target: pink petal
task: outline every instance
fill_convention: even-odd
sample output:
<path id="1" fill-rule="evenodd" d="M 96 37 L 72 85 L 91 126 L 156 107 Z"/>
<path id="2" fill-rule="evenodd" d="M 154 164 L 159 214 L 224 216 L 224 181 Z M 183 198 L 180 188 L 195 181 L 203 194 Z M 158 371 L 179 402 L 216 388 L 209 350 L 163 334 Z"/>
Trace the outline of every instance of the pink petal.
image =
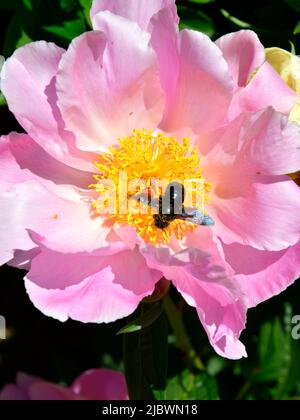
<path id="1" fill-rule="evenodd" d="M 5 263 L 14 257 L 13 250 L 30 250 L 36 246 L 29 235 L 29 231 L 37 232 L 41 242 L 51 248 L 67 252 L 87 252 L 107 246 L 106 237 L 110 230 L 102 228 L 100 219 L 91 219 L 89 205 L 83 202 L 76 191 L 64 186 L 57 186 L 51 190 L 34 181 L 30 181 L 17 185 L 0 195 L 0 212 L 1 216 L 0 223 L 0 263 Z"/>
<path id="2" fill-rule="evenodd" d="M 29 394 L 30 400 L 54 401 L 67 400 L 75 400 L 73 393 L 68 389 L 62 386 L 61 386 L 43 381 L 39 381 L 41 382 L 36 382 L 30 386 L 29 390 Z"/>
<path id="3" fill-rule="evenodd" d="M 1 179 L 0 188 L 4 189 L 19 183 L 31 180 L 37 180 L 47 185 L 49 181 L 59 184 L 67 184 L 76 185 L 77 187 L 86 189 L 91 184 L 93 179 L 91 173 L 78 170 L 70 167 L 57 160 L 50 155 L 31 138 L 25 134 L 10 133 L 12 134 L 0 138 L 0 157 Z"/>
<path id="4" fill-rule="evenodd" d="M 287 118 L 281 114 L 276 112 L 270 108 L 261 113 L 257 113 L 248 117 L 245 121 L 244 126 L 247 127 L 247 131 L 239 146 L 240 148 L 236 158 L 236 164 L 245 170 L 250 170 L 252 174 L 257 173 L 275 175 L 283 175 L 295 172 L 300 168 L 300 129 L 298 124 L 289 122 Z"/>
<path id="5" fill-rule="evenodd" d="M 30 269 L 32 259 L 37 256 L 40 252 L 40 248 L 39 250 L 38 246 L 27 251 L 17 250 L 14 251 L 14 254 L 12 259 L 7 262 L 7 266 L 8 265 L 12 267 L 24 270 L 29 271 Z"/>
<path id="6" fill-rule="evenodd" d="M 40 382 L 41 380 L 40 378 L 21 372 L 20 371 L 17 375 L 16 382 L 17 386 L 24 390 L 24 391 L 28 391 L 29 387 L 34 383 L 36 382 Z"/>
<path id="7" fill-rule="evenodd" d="M 251 112 L 260 110 L 270 106 L 282 113 L 289 114 L 296 102 L 297 96 L 286 84 L 272 67 L 266 61 L 264 48 L 257 36 L 254 32 L 247 30 L 243 30 L 235 33 L 225 35 L 215 42 L 221 50 L 229 66 L 236 88 L 236 92 L 229 111 L 229 118 L 233 119 L 244 112 Z"/>
<path id="8" fill-rule="evenodd" d="M 274 176 L 294 171 L 300 165 L 299 142 L 299 126 L 287 122 L 287 118 L 269 108 L 263 112 L 242 116 L 204 140 L 199 139 L 199 148 L 204 155 L 202 161 L 204 168 L 203 176 L 213 184 L 210 202 L 207 206 L 207 211 L 215 220 L 214 233 L 228 244 L 236 242 L 257 248 L 272 251 L 280 250 L 295 244 L 299 239 L 299 219 L 297 215 L 300 202 L 300 191 L 294 183 L 286 176 Z"/>
<path id="9" fill-rule="evenodd" d="M 299 241 L 300 225 L 299 217 L 300 207 L 300 191 L 298 186 L 287 177 L 270 177 L 258 176 L 248 184 L 241 179 L 238 184 L 230 186 L 222 191 L 222 196 L 214 197 L 212 205 L 210 207 L 210 212 L 216 223 L 214 227 L 214 233 L 227 244 L 237 243 L 254 247 L 261 250 L 278 251 L 295 244 Z M 240 173 L 238 178 L 242 178 Z"/>
<path id="10" fill-rule="evenodd" d="M 66 124 L 67 128 L 75 132 L 77 144 L 80 149 L 99 152 L 106 146 L 116 144 L 117 138 L 131 133 L 134 128 L 156 129 L 162 115 L 163 97 L 154 65 L 154 55 L 149 46 L 149 35 L 132 22 L 108 12 L 102 12 L 94 18 L 102 32 L 89 32 L 74 40 L 61 62 L 57 82 L 59 105 Z"/>
<path id="11" fill-rule="evenodd" d="M 200 319 L 207 333 L 212 346 L 218 354 L 231 359 L 238 359 L 246 356 L 245 348 L 239 340 L 240 333 L 244 329 L 246 320 L 246 309 L 243 296 L 234 283 L 226 269 L 226 264 L 221 257 L 217 248 L 212 242 L 209 232 L 205 232 L 204 228 L 199 228 L 196 234 L 189 239 L 191 247 L 172 256 L 167 248 L 163 249 L 148 248 L 144 254 L 150 267 L 162 271 L 165 277 L 173 283 L 189 305 L 196 307 Z M 206 237 L 206 242 L 201 238 Z M 200 246 L 203 242 L 204 247 Z M 211 254 L 206 253 L 210 250 Z"/>
<path id="12" fill-rule="evenodd" d="M 26 391 L 13 384 L 8 384 L 1 390 L 0 395 L 0 401 L 12 401 L 25 400 L 29 400 L 29 397 Z"/>
<path id="13" fill-rule="evenodd" d="M 198 293 L 198 301 L 201 302 L 197 306 L 197 311 L 199 318 L 207 333 L 211 344 L 217 353 L 221 356 L 233 360 L 237 360 L 243 357 L 247 357 L 246 348 L 239 339 L 240 335 L 246 324 L 246 311 L 245 304 L 243 299 L 235 299 L 222 293 L 219 288 L 211 287 L 207 292 L 195 290 L 191 293 L 195 294 Z M 224 299 L 226 303 L 224 305 Z"/>
<path id="14" fill-rule="evenodd" d="M 59 63 L 64 52 L 64 50 L 51 43 L 47 43 L 43 41 L 28 44 L 20 48 L 6 61 L 1 73 L 1 88 L 11 110 L 19 122 L 23 127 L 49 154 L 66 163 L 76 167 L 89 166 L 85 162 L 83 154 L 73 150 L 71 134 L 64 132 L 63 122 L 56 106 L 56 95 L 54 83 Z M 71 154 L 71 150 L 74 155 L 72 158 Z"/>
<path id="15" fill-rule="evenodd" d="M 197 144 L 203 157 L 203 162 L 207 178 L 220 188 L 226 189 L 231 186 L 225 185 L 229 177 L 238 179 L 235 174 L 240 173 L 246 179 L 258 175 L 282 175 L 297 172 L 300 166 L 300 130 L 298 125 L 288 121 L 287 117 L 275 111 L 271 108 L 264 109 L 264 111 L 243 115 L 220 129 L 215 131 L 203 138 L 200 137 Z"/>
<path id="16" fill-rule="evenodd" d="M 137 250 L 133 251 L 125 251 L 115 255 L 106 257 L 96 256 L 81 256 L 61 254 L 44 249 L 33 261 L 25 283 L 27 291 L 34 305 L 45 314 L 65 322 L 69 318 L 83 322 L 108 323 L 127 316 L 133 312 L 144 297 L 152 294 L 156 283 L 162 276 L 160 272 L 151 270 L 147 267 L 144 259 Z"/>
<path id="17" fill-rule="evenodd" d="M 106 10 L 130 20 L 136 23 L 144 30 L 149 29 L 149 24 L 152 17 L 161 10 L 165 8 L 169 9 L 173 17 L 174 23 L 178 24 L 178 19 L 175 0 L 126 0 L 94 0 L 91 9 L 91 17 L 95 30 L 98 30 L 97 21 L 93 19 L 97 13 L 102 12 Z"/>
<path id="18" fill-rule="evenodd" d="M 266 300 L 282 292 L 296 280 L 300 277 L 300 262 L 299 258 L 300 252 L 300 241 L 296 245 L 285 250 L 275 252 L 261 251 L 250 247 L 237 244 L 227 245 L 223 245 L 226 260 L 236 272 L 236 280 L 240 287 L 248 298 L 248 306 L 253 307 Z"/>
<path id="19" fill-rule="evenodd" d="M 297 96 L 295 92 L 288 87 L 288 86 L 269 63 L 265 62 L 251 81 L 245 88 L 241 88 L 235 95 L 229 111 L 228 117 L 232 120 L 237 116 L 245 112 L 251 112 L 261 110 L 271 105 L 275 110 L 288 115 L 296 104 Z"/>
<path id="20" fill-rule="evenodd" d="M 227 112 L 232 96 L 233 85 L 228 66 L 219 49 L 207 36 L 199 32 L 186 30 L 179 33 L 168 10 L 162 10 L 153 20 L 152 44 L 158 56 L 161 82 L 166 94 L 167 105 L 162 127 L 165 131 L 174 131 L 184 127 L 189 127 L 197 133 L 203 133 L 222 123 L 226 117 Z"/>
<path id="21" fill-rule="evenodd" d="M 265 55 L 264 48 L 258 37 L 253 31 L 247 30 L 242 30 L 237 32 L 228 34 L 222 37 L 216 41 L 217 46 L 220 48 L 228 64 L 236 86 L 245 87 L 254 71 L 262 65 L 265 61 Z"/>
<path id="22" fill-rule="evenodd" d="M 124 376 L 122 373 L 108 369 L 93 369 L 81 375 L 73 384 L 71 388 L 74 394 L 83 398 L 90 400 L 128 400 L 128 392 Z"/>

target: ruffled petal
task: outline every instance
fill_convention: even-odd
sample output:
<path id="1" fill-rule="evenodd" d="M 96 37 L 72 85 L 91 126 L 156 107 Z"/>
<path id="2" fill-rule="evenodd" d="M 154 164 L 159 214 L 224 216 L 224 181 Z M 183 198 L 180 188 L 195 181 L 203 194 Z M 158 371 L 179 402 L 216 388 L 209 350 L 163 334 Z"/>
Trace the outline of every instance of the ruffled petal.
<path id="1" fill-rule="evenodd" d="M 239 340 L 240 332 L 245 328 L 246 318 L 246 307 L 243 295 L 234 283 L 221 257 L 217 248 L 213 243 L 209 233 L 199 227 L 196 234 L 189 238 L 189 243 L 194 246 L 174 255 L 166 248 L 157 249 L 149 246 L 144 252 L 148 265 L 152 268 L 162 271 L 166 279 L 171 280 L 188 304 L 196 308 L 200 319 L 207 333 L 211 344 L 217 353 L 230 359 L 238 359 L 246 356 L 245 348 Z M 202 246 L 204 236 L 206 240 L 206 245 Z"/>
<path id="2" fill-rule="evenodd" d="M 214 233 L 226 243 L 231 244 L 235 242 L 245 245 L 249 245 L 257 249 L 273 251 L 279 251 L 297 243 L 299 239 L 300 229 L 299 213 L 300 211 L 300 192 L 298 186 L 287 177 L 262 177 L 258 176 L 249 184 L 240 182 L 238 186 L 222 190 L 222 196 L 216 197 L 210 207 L 210 213 L 213 217 L 216 223 L 214 227 Z"/>
<path id="3" fill-rule="evenodd" d="M 91 169 L 91 165 L 86 162 L 86 156 L 74 148 L 74 142 L 71 133 L 66 133 L 64 129 L 64 124 L 56 104 L 55 78 L 57 73 L 59 63 L 65 51 L 54 44 L 42 41 L 38 41 L 24 46 L 18 49 L 5 63 L 1 72 L 1 88 L 11 111 L 25 130 L 36 141 L 51 155 L 69 165 L 80 168 L 84 167 Z"/>
<path id="4" fill-rule="evenodd" d="M 62 386 L 47 382 L 41 380 L 40 382 L 36 382 L 31 385 L 28 391 L 30 400 L 39 401 L 55 401 L 74 400 L 76 399 L 71 391 L 67 388 Z"/>
<path id="5" fill-rule="evenodd" d="M 14 250 L 28 251 L 36 247 L 36 243 L 30 238 L 30 231 L 34 232 L 38 235 L 40 242 L 49 247 L 64 252 L 90 252 L 96 249 L 109 246 L 106 240 L 109 230 L 101 226 L 101 220 L 90 218 L 90 206 L 83 201 L 75 190 L 65 186 L 60 188 L 56 186 L 55 190 L 51 190 L 34 181 L 30 181 L 18 185 L 0 194 L 0 265 L 14 258 Z"/>
<path id="6" fill-rule="evenodd" d="M 94 369 L 84 373 L 78 378 L 76 380 L 71 387 L 73 393 L 77 396 L 84 397 L 90 400 L 128 400 L 128 391 L 124 375 L 120 372 L 109 369 Z"/>
<path id="7" fill-rule="evenodd" d="M 151 18 L 161 10 L 166 8 L 166 9 L 170 10 L 174 23 L 177 24 L 179 20 L 177 14 L 175 0 L 126 0 L 94 0 L 92 6 L 90 15 L 92 20 L 94 29 L 98 30 L 97 20 L 94 19 L 98 12 L 109 11 L 114 14 L 121 16 L 138 24 L 145 31 L 149 29 Z"/>
<path id="8" fill-rule="evenodd" d="M 233 88 L 233 82 L 229 72 L 228 66 L 218 47 L 205 35 L 199 32 L 186 30 L 179 33 L 172 20 L 172 16 L 168 10 L 162 10 L 153 20 L 152 44 L 157 54 L 158 59 L 161 82 L 165 92 L 167 104 L 163 121 L 161 125 L 162 129 L 172 132 L 184 127 L 188 127 L 199 134 L 210 130 L 214 127 L 222 124 L 226 118 L 228 108 L 232 98 Z"/>
<path id="9" fill-rule="evenodd" d="M 109 12 L 102 12 L 95 17 L 101 32 L 92 32 L 86 33 L 73 41 L 69 49 L 61 61 L 57 78 L 58 102 L 61 111 L 67 128 L 76 133 L 76 142 L 78 147 L 83 150 L 99 152 L 117 143 L 117 139 L 131 133 L 134 128 L 156 129 L 158 124 L 161 119 L 164 101 L 154 63 L 154 55 L 149 45 L 149 35 L 141 30 L 137 25 L 121 17 L 114 15 Z"/>
<path id="10" fill-rule="evenodd" d="M 0 190 L 4 190 L 16 184 L 32 180 L 36 180 L 48 186 L 49 181 L 59 185 L 69 184 L 80 188 L 87 189 L 92 182 L 93 178 L 91 173 L 72 168 L 57 160 L 49 154 L 30 137 L 25 134 L 10 133 L 12 134 L 0 138 L 0 167 L 1 173 Z"/>
<path id="11" fill-rule="evenodd" d="M 290 178 L 281 174 L 295 172 L 300 165 L 299 142 L 299 128 L 296 124 L 288 123 L 287 118 L 271 109 L 267 109 L 263 112 L 242 116 L 221 130 L 217 130 L 203 145 L 199 139 L 199 148 L 204 156 L 202 160 L 204 177 L 213 184 L 210 201 L 207 206 L 207 211 L 215 220 L 214 233 L 228 244 L 236 242 L 263 250 L 276 251 L 284 249 L 297 243 L 299 239 L 299 217 L 300 191 Z"/>
<path id="12" fill-rule="evenodd" d="M 297 100 L 297 95 L 281 78 L 269 63 L 265 62 L 258 71 L 246 87 L 240 89 L 234 96 L 232 103 L 228 112 L 228 118 L 232 120 L 242 113 L 258 111 L 270 106 L 274 108 L 275 110 L 288 116 L 296 104 Z"/>
<path id="13" fill-rule="evenodd" d="M 160 272 L 148 268 L 144 259 L 138 251 L 126 251 L 110 256 L 81 256 L 55 253 L 44 248 L 39 255 L 32 261 L 31 269 L 26 278 L 25 285 L 30 298 L 35 306 L 45 314 L 61 321 L 65 321 L 69 318 L 83 322 L 108 323 L 127 316 L 134 312 L 140 302 L 144 297 L 152 294 L 156 283 L 162 276 Z"/>
<path id="14" fill-rule="evenodd" d="M 217 46 L 220 48 L 229 66 L 232 76 L 237 87 L 245 87 L 254 71 L 258 69 L 265 61 L 265 53 L 264 48 L 258 37 L 253 31 L 247 30 L 242 30 L 237 32 L 228 34 L 220 38 L 216 42 Z"/>
<path id="15" fill-rule="evenodd" d="M 238 284 L 248 298 L 248 306 L 251 308 L 268 299 L 282 292 L 296 280 L 300 277 L 300 241 L 296 245 L 285 250 L 274 252 L 261 251 L 248 246 L 244 246 L 239 244 L 223 245 L 224 255 L 227 262 L 236 273 L 235 277 Z"/>
<path id="16" fill-rule="evenodd" d="M 29 398 L 28 393 L 24 390 L 13 384 L 9 384 L 5 386 L 4 387 L 0 393 L 0 401 L 16 401 L 29 400 Z"/>

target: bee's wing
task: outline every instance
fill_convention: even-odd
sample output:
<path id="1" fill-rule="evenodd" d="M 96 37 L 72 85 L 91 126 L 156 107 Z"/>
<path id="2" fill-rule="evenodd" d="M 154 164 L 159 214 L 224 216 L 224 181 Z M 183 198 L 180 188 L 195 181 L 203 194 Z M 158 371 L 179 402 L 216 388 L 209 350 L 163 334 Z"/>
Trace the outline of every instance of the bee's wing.
<path id="1" fill-rule="evenodd" d="M 196 225 L 205 226 L 213 226 L 215 223 L 213 219 L 209 216 L 202 213 L 199 209 L 193 208 L 186 208 L 181 218 L 190 222 Z"/>
<path id="2" fill-rule="evenodd" d="M 148 194 L 140 194 L 138 195 L 134 195 L 132 198 L 141 203 L 148 206 L 153 207 L 157 209 L 159 209 L 159 200 L 157 199 L 150 198 Z"/>

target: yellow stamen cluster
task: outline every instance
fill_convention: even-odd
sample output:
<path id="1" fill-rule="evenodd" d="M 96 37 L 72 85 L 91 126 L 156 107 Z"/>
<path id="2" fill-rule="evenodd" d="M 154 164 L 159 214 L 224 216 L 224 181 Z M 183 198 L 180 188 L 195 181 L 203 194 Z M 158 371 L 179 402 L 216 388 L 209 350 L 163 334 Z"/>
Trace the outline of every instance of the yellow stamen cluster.
<path id="1" fill-rule="evenodd" d="M 99 172 L 94 177 L 96 183 L 90 186 L 98 193 L 92 203 L 93 212 L 97 216 L 103 216 L 102 212 L 104 187 L 103 180 L 112 180 L 116 186 L 117 192 L 120 187 L 120 173 L 126 173 L 128 184 L 135 180 L 143 181 L 148 189 L 152 188 L 152 180 L 174 180 L 183 182 L 188 179 L 202 179 L 202 174 L 198 152 L 195 148 L 191 147 L 190 140 L 185 138 L 180 142 L 174 137 L 169 137 L 163 134 L 142 129 L 133 131 L 132 135 L 119 139 L 118 147 L 110 148 L 108 152 L 99 156 L 99 160 L 95 164 Z M 155 226 L 153 215 L 150 208 L 147 214 L 140 214 L 129 208 L 125 215 L 120 212 L 119 194 L 116 193 L 116 211 L 112 214 L 106 215 L 106 224 L 111 226 L 115 224 L 133 226 L 146 243 L 157 245 L 169 243 L 173 235 L 180 240 L 188 232 L 196 228 L 192 224 L 182 220 L 174 220 L 166 229 L 160 229 Z M 207 200 L 206 192 L 210 191 L 210 184 L 204 182 L 204 200 Z M 137 191 L 129 191 L 128 196 L 128 201 Z"/>

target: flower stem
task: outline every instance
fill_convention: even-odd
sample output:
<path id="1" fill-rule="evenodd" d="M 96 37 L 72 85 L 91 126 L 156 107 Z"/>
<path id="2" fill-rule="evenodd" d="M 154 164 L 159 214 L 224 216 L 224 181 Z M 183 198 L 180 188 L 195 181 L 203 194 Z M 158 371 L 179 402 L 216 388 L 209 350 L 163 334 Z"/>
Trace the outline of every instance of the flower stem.
<path id="1" fill-rule="evenodd" d="M 176 338 L 178 348 L 186 355 L 188 363 L 194 368 L 204 371 L 205 367 L 201 359 L 197 354 L 191 343 L 191 342 L 185 328 L 181 313 L 180 312 L 168 294 L 164 299 L 164 306 L 169 322 L 174 333 Z"/>

